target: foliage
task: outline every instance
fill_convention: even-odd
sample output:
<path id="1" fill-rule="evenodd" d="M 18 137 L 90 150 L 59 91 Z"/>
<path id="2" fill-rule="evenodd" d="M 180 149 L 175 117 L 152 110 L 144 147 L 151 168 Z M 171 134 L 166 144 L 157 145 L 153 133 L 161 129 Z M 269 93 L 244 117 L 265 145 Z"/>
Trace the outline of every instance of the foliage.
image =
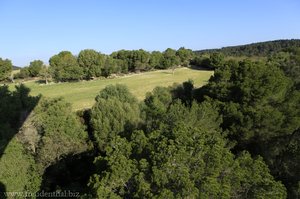
<path id="1" fill-rule="evenodd" d="M 247 152 L 241 153 L 236 159 L 227 147 L 227 142 L 221 134 L 219 126 L 221 120 L 215 106 L 207 102 L 200 104 L 192 103 L 191 107 L 187 107 L 179 101 L 173 100 L 169 89 L 156 88 L 152 94 L 148 94 L 144 105 L 146 120 L 155 114 L 159 116 L 158 120 L 146 121 L 151 125 L 145 124 L 146 131 L 141 130 L 126 131 L 126 133 L 110 134 L 111 139 L 107 141 L 108 145 L 103 149 L 103 155 L 99 155 L 95 160 L 97 171 L 91 178 L 89 185 L 92 190 L 92 196 L 100 198 L 200 198 L 228 198 L 232 197 L 239 198 L 284 198 L 286 194 L 284 186 L 270 175 L 268 168 L 261 158 L 253 159 Z M 118 91 L 112 87 L 108 90 Z M 154 121 L 156 125 L 150 124 Z M 112 123 L 112 127 L 117 126 Z"/>
<path id="2" fill-rule="evenodd" d="M 69 70 L 75 65 L 82 70 L 81 76 L 88 79 L 95 75 L 108 76 L 114 73 L 133 72 L 155 68 L 173 68 L 179 65 L 188 66 L 190 63 L 215 69 L 215 73 L 204 87 L 196 89 L 192 80 L 170 87 L 157 87 L 151 93 L 147 93 L 144 101 L 140 103 L 130 92 L 127 87 L 119 84 L 108 86 L 97 94 L 95 106 L 81 114 L 82 122 L 71 111 L 71 106 L 60 98 L 50 99 L 42 98 L 33 112 L 28 115 L 38 100 L 28 96 L 29 90 L 21 86 L 11 93 L 6 86 L 0 89 L 0 142 L 1 156 L 0 165 L 1 189 L 27 191 L 36 191 L 41 182 L 41 173 L 45 180 L 52 167 L 58 174 L 64 170 L 71 173 L 62 176 L 70 176 L 72 172 L 65 166 L 73 161 L 80 167 L 93 167 L 84 175 L 85 180 L 91 174 L 88 185 L 89 191 L 82 197 L 91 198 L 287 198 L 298 198 L 300 193 L 299 163 L 300 145 L 300 108 L 299 74 L 300 52 L 298 48 L 290 48 L 281 53 L 276 51 L 287 44 L 283 41 L 271 43 L 274 53 L 270 53 L 267 43 L 254 47 L 269 55 L 267 61 L 254 62 L 249 60 L 229 60 L 227 51 L 211 51 L 209 55 L 201 55 L 197 57 L 188 49 L 182 48 L 178 50 L 168 49 L 162 53 L 157 51 L 150 53 L 144 50 L 122 51 L 115 52 L 108 56 L 103 56 L 92 50 L 84 50 L 77 59 L 69 51 L 53 56 L 50 60 L 52 74 L 63 74 L 65 68 Z M 143 76 L 136 75 L 137 80 L 129 79 L 127 85 L 143 85 L 144 93 L 155 80 L 150 74 L 151 81 Z M 164 72 L 164 78 L 172 77 L 172 83 L 177 75 Z M 62 186 L 60 181 L 55 189 L 63 187 L 78 187 L 70 184 Z M 109 83 L 123 82 L 125 78 L 119 78 Z M 74 184 L 83 176 L 74 176 Z M 74 83 L 77 90 L 83 90 L 78 83 Z M 50 176 L 48 188 L 55 179 Z M 99 88 L 96 81 L 90 86 Z M 56 81 L 67 81 L 72 80 L 67 78 Z M 293 40 L 288 45 L 298 43 Z M 248 45 L 243 52 L 247 54 Z M 89 147 L 93 142 L 94 148 Z M 90 163 L 84 164 L 85 159 Z"/>
<path id="3" fill-rule="evenodd" d="M 196 55 L 198 56 L 194 56 L 194 57 L 191 61 L 191 65 L 205 68 L 209 69 L 213 69 L 210 64 L 210 58 L 206 56 Z"/>
<path id="4" fill-rule="evenodd" d="M 172 96 L 168 88 L 162 87 L 155 87 L 152 93 L 147 93 L 144 102 L 145 106 L 143 108 L 143 112 L 145 112 L 144 116 L 144 120 L 146 124 L 147 130 L 148 128 L 150 132 L 151 131 L 158 128 L 161 123 L 162 118 L 163 119 L 169 105 L 171 104 L 172 100 Z"/>
<path id="5" fill-rule="evenodd" d="M 269 64 L 278 66 L 280 68 L 285 72 L 286 76 L 290 77 L 293 81 L 297 89 L 300 90 L 300 47 L 298 48 L 292 48 L 284 52 L 280 52 L 274 55 L 270 56 L 269 61 L 268 59 Z"/>
<path id="6" fill-rule="evenodd" d="M 0 81 L 6 80 L 10 77 L 12 70 L 12 66 L 13 68 L 11 61 L 7 59 L 4 59 L 0 58 Z"/>
<path id="7" fill-rule="evenodd" d="M 10 142 L 6 148 L 3 156 L 0 160 L 0 177 L 1 181 L 5 186 L 5 192 L 23 192 L 27 191 L 33 193 L 38 191 L 41 180 L 41 176 L 38 171 L 34 160 L 34 156 L 27 153 L 25 149 L 17 138 L 13 138 Z M 1 197 L 2 192 L 0 196 Z"/>
<path id="8" fill-rule="evenodd" d="M 24 79 L 30 77 L 30 73 L 28 67 L 24 67 L 20 69 L 20 72 L 15 75 L 15 79 L 16 78 Z"/>
<path id="9" fill-rule="evenodd" d="M 33 120 L 32 123 L 36 128 L 38 132 L 37 148 L 33 152 L 36 156 L 38 163 L 41 167 L 43 169 L 61 158 L 65 155 L 70 154 L 74 154 L 79 153 L 87 149 L 87 135 L 83 126 L 80 122 L 78 118 L 75 117 L 74 113 L 70 112 L 71 105 L 65 102 L 61 98 L 53 99 L 48 99 L 42 98 L 37 106 L 34 110 Z"/>
<path id="10" fill-rule="evenodd" d="M 101 76 L 108 77 L 114 74 L 118 74 L 132 72 L 148 71 L 154 69 L 163 69 L 174 68 L 180 65 L 183 66 L 189 66 L 194 54 L 192 50 L 182 47 L 176 51 L 176 50 L 168 48 L 162 53 L 158 51 L 149 52 L 142 49 L 136 50 L 121 50 L 114 52 L 110 55 L 105 55 L 92 49 L 87 49 L 81 50 L 77 57 L 73 56 L 71 52 L 67 51 L 62 51 L 58 54 L 51 57 L 49 60 L 50 65 L 49 70 L 50 75 L 46 76 L 52 76 L 55 81 L 70 81 L 79 80 L 83 78 L 87 80 L 93 79 Z M 45 75 L 45 67 L 42 61 L 38 60 L 33 60 L 28 67 L 21 68 L 20 73 L 15 77 L 23 79 L 30 77 L 35 77 L 44 74 L 42 78 L 46 80 Z"/>
<path id="11" fill-rule="evenodd" d="M 136 99 L 129 91 L 127 87 L 120 85 L 114 86 L 109 86 L 102 90 L 96 98 L 96 103 L 93 107 L 91 111 L 91 123 L 97 143 L 98 147 L 103 152 L 107 146 L 116 144 L 115 137 L 120 134 L 124 134 L 137 126 L 139 121 L 139 109 L 138 104 Z"/>
<path id="12" fill-rule="evenodd" d="M 216 70 L 214 75 L 210 80 L 209 84 L 202 89 L 205 95 L 221 102 L 222 111 L 224 118 L 223 128 L 229 130 L 233 138 L 237 140 L 239 143 L 248 144 L 252 142 L 267 141 L 274 137 L 281 135 L 286 130 L 282 129 L 283 125 L 285 122 L 284 110 L 280 110 L 280 105 L 284 103 L 286 98 L 286 95 L 291 86 L 291 83 L 278 68 L 267 65 L 263 63 L 252 63 L 248 61 L 238 63 L 229 62 L 220 68 Z"/>
<path id="13" fill-rule="evenodd" d="M 182 47 L 178 49 L 176 53 L 176 54 L 180 59 L 181 65 L 183 66 L 187 66 L 185 67 L 189 66 L 190 62 L 194 55 L 193 51 L 191 49 L 187 49 L 183 47 Z"/>
<path id="14" fill-rule="evenodd" d="M 71 52 L 67 51 L 63 51 L 58 54 L 51 57 L 49 61 L 50 65 L 50 70 L 52 74 L 52 77 L 57 81 L 66 81 L 77 80 L 81 79 L 83 75 L 83 71 L 81 67 L 78 65 L 76 57 L 73 56 Z"/>
<path id="15" fill-rule="evenodd" d="M 83 72 L 86 79 L 89 79 L 93 77 L 97 77 L 101 76 L 101 72 L 103 68 L 104 64 L 105 57 L 103 54 L 99 53 L 94 50 L 90 49 L 81 50 L 78 56 L 78 62 L 79 66 L 83 68 Z"/>
<path id="16" fill-rule="evenodd" d="M 300 98 L 299 91 L 295 90 L 294 84 L 274 62 L 265 63 L 261 62 L 251 62 L 246 60 L 241 62 L 229 61 L 217 69 L 207 85 L 197 91 L 196 94 L 198 100 L 202 101 L 208 98 L 218 105 L 220 114 L 223 118 L 222 129 L 227 132 L 227 137 L 236 144 L 234 151 L 239 152 L 243 150 L 248 150 L 254 155 L 258 154 L 262 156 L 270 168 L 273 175 L 284 182 L 290 193 L 291 187 L 295 187 L 298 181 L 288 173 L 292 173 L 295 167 L 294 163 L 287 160 L 284 156 L 290 153 L 287 145 L 294 137 L 294 133 L 300 126 L 300 111 L 297 107 L 300 102 Z M 295 166 L 300 166 L 297 162 Z"/>
<path id="17" fill-rule="evenodd" d="M 127 66 L 128 70 L 129 71 L 133 72 L 147 69 L 149 66 L 150 53 L 141 49 L 139 50 L 131 50 L 133 51 L 126 50 L 122 50 L 115 52 L 114 52 L 110 55 L 115 59 L 121 60 L 124 61 L 125 65 Z"/>
<path id="18" fill-rule="evenodd" d="M 224 58 L 225 58 L 223 54 L 221 53 L 212 53 L 210 56 L 209 60 L 209 64 L 211 68 L 215 69 L 221 66 L 221 64 L 222 66 L 224 62 Z"/>
<path id="19" fill-rule="evenodd" d="M 105 77 L 109 77 L 110 75 L 114 73 L 118 73 L 119 71 L 119 69 L 117 67 L 117 63 L 114 59 L 110 57 L 106 57 L 104 63 L 104 65 L 102 70 L 101 75 Z"/>
<path id="20" fill-rule="evenodd" d="M 35 60 L 31 62 L 30 63 L 30 64 L 28 68 L 28 71 L 31 77 L 35 77 L 39 76 L 40 72 L 42 69 L 44 65 L 44 63 L 40 60 Z"/>
<path id="21" fill-rule="evenodd" d="M 298 39 L 293 39 L 289 40 L 279 40 L 263 42 L 256 43 L 244 45 L 228 47 L 225 47 L 220 49 L 216 49 L 204 50 L 196 51 L 196 54 L 203 54 L 216 52 L 220 52 L 226 55 L 227 56 L 245 56 L 249 57 L 254 56 L 268 56 L 271 54 L 280 52 L 288 48 L 295 47 L 300 47 L 300 40 Z"/>
<path id="22" fill-rule="evenodd" d="M 166 49 L 163 53 L 163 57 L 162 62 L 161 69 L 165 69 L 176 66 L 180 64 L 180 59 L 177 55 L 176 57 L 176 50 L 170 48 Z"/>
<path id="23" fill-rule="evenodd" d="M 48 81 L 51 77 L 51 75 L 48 67 L 47 66 L 43 66 L 40 71 L 39 74 L 40 77 L 44 79 L 46 84 L 48 84 Z"/>
<path id="24" fill-rule="evenodd" d="M 0 152 L 4 152 L 3 151 L 10 140 L 14 135 L 18 129 L 22 124 L 39 99 L 39 97 L 33 97 L 29 96 L 30 89 L 22 85 L 14 87 L 16 90 L 12 92 L 9 90 L 7 86 L 1 86 L 0 89 Z"/>
<path id="25" fill-rule="evenodd" d="M 151 54 L 149 61 L 150 68 L 160 68 L 162 64 L 162 62 L 163 56 L 161 52 L 157 51 L 153 51 Z"/>
<path id="26" fill-rule="evenodd" d="M 16 87 L 16 91 L 9 91 L 8 86 L 1 86 L 0 89 L 0 180 L 0 184 L 4 186 L 5 191 L 30 191 L 32 192 L 37 191 L 41 178 L 37 173 L 37 169 L 34 163 L 34 157 L 26 152 L 26 149 L 22 145 L 19 139 L 15 137 L 19 129 L 23 124 L 24 121 L 37 102 L 40 97 L 31 97 L 28 95 L 30 90 L 23 85 L 21 85 Z"/>

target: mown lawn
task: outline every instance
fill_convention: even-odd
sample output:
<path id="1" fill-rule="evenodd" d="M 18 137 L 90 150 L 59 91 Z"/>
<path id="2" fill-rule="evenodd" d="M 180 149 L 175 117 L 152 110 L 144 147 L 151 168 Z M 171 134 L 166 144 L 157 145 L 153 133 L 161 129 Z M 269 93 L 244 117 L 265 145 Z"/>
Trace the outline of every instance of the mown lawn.
<path id="1" fill-rule="evenodd" d="M 172 70 L 161 70 L 129 75 L 115 78 L 113 79 L 102 79 L 90 81 L 86 81 L 67 83 L 53 83 L 47 85 L 38 83 L 34 81 L 26 82 L 25 85 L 31 89 L 31 95 L 36 95 L 41 94 L 48 97 L 64 97 L 66 101 L 72 103 L 73 109 L 78 110 L 86 108 L 90 108 L 94 103 L 94 99 L 101 89 L 108 85 L 113 84 L 123 84 L 127 85 L 130 90 L 139 100 L 143 100 L 146 93 L 153 90 L 157 86 L 169 86 L 175 83 L 181 83 L 189 79 L 193 80 L 196 87 L 201 86 L 207 82 L 209 78 L 213 73 L 212 71 L 198 70 L 187 68 L 180 68 L 175 70 L 174 75 Z"/>

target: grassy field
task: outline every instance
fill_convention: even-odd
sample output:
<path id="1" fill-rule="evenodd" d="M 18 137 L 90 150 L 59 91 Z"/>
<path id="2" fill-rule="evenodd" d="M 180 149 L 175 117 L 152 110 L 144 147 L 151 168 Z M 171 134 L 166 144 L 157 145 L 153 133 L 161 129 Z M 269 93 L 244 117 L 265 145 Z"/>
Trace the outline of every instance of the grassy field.
<path id="1" fill-rule="evenodd" d="M 90 108 L 94 103 L 94 99 L 101 89 L 108 85 L 113 84 L 123 84 L 127 85 L 130 90 L 139 100 L 143 100 L 146 93 L 153 90 L 157 86 L 169 86 L 175 83 L 181 83 L 189 79 L 193 80 L 196 87 L 203 86 L 201 85 L 205 84 L 213 72 L 211 71 L 196 70 L 187 68 L 180 68 L 175 70 L 174 74 L 173 76 L 172 70 L 161 70 L 130 75 L 119 77 L 112 79 L 104 79 L 89 81 L 85 81 L 69 83 L 59 83 L 44 85 L 46 84 L 40 84 L 34 81 L 26 82 L 25 85 L 31 89 L 31 95 L 36 95 L 41 94 L 48 97 L 64 97 L 66 101 L 72 103 L 73 109 L 78 110 L 86 108 Z"/>

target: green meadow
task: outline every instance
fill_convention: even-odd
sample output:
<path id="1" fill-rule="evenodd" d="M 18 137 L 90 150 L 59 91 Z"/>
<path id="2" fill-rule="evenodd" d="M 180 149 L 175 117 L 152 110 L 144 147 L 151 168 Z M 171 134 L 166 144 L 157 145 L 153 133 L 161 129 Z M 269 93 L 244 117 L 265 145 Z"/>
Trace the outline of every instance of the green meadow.
<path id="1" fill-rule="evenodd" d="M 97 94 L 106 86 L 112 84 L 123 84 L 127 85 L 130 90 L 139 100 L 143 100 L 146 93 L 151 91 L 157 86 L 169 86 L 175 83 L 181 83 L 190 79 L 194 81 L 194 86 L 199 87 L 206 83 L 210 77 L 213 73 L 212 71 L 198 70 L 187 68 L 179 68 L 174 71 L 174 75 L 172 70 L 160 70 L 142 73 L 134 74 L 118 77 L 105 79 L 101 79 L 89 81 L 72 82 L 58 83 L 52 83 L 47 85 L 39 83 L 36 81 L 30 81 L 23 83 L 31 89 L 31 95 L 37 95 L 41 94 L 47 97 L 63 97 L 64 99 L 72 104 L 73 110 L 78 110 L 86 108 L 90 108 L 94 104 L 94 100 Z"/>

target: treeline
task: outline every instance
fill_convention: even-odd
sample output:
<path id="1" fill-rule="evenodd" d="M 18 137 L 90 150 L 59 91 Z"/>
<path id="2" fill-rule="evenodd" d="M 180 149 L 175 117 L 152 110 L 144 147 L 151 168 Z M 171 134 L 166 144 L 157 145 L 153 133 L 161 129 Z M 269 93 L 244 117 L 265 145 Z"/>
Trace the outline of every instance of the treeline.
<path id="1" fill-rule="evenodd" d="M 214 69 L 229 56 L 238 58 L 249 57 L 267 57 L 283 51 L 290 51 L 294 48 L 300 47 L 300 40 L 296 39 L 290 40 L 278 40 L 231 47 L 226 47 L 219 49 L 213 49 L 194 51 L 182 47 L 177 50 L 169 48 L 162 52 L 158 51 L 149 52 L 142 49 L 138 50 L 122 50 L 114 52 L 110 55 L 106 55 L 91 49 L 82 50 L 77 56 L 68 51 L 63 51 L 51 57 L 49 61 L 50 65 L 48 68 L 41 60 L 35 60 L 31 62 L 29 66 L 21 68 L 19 73 L 11 75 L 12 68 L 12 64 L 10 60 L 0 60 L 0 81 L 19 79 L 24 79 L 34 77 L 38 77 L 42 79 L 47 83 L 50 78 L 58 82 L 69 81 L 88 80 L 100 77 L 107 77 L 113 74 L 124 74 L 132 72 L 147 71 L 155 69 L 165 69 L 174 68 L 178 66 L 200 66 L 209 69 Z"/>
<path id="2" fill-rule="evenodd" d="M 56 81 L 75 81 L 84 79 L 88 80 L 102 76 L 107 77 L 113 74 L 125 74 L 131 72 L 149 71 L 155 69 L 166 69 L 179 66 L 189 66 L 190 62 L 194 56 L 194 53 L 189 49 L 182 48 L 176 50 L 169 48 L 162 52 L 157 51 L 149 52 L 141 49 L 139 50 L 122 50 L 114 52 L 110 55 L 106 55 L 91 49 L 81 50 L 77 57 L 68 51 L 63 51 L 58 54 L 51 57 L 49 61 L 50 66 L 46 67 L 42 61 L 38 60 L 32 61 L 29 66 L 20 69 L 20 72 L 13 77 L 22 79 L 32 77 L 42 77 L 46 82 L 51 78 Z M 5 74 L 0 73 L 3 79 L 7 79 L 12 69 L 11 61 L 10 64 L 6 64 Z"/>
<path id="3" fill-rule="evenodd" d="M 228 47 L 224 47 L 220 49 L 212 49 L 195 51 L 195 53 L 199 55 L 217 53 L 221 53 L 227 56 L 242 56 L 253 57 L 251 56 L 265 57 L 282 51 L 286 49 L 297 47 L 300 47 L 300 40 L 298 39 L 292 39 L 290 40 L 278 40 L 263 42 L 256 43 L 244 45 Z"/>
<path id="4" fill-rule="evenodd" d="M 83 198 L 267 198 L 298 198 L 300 194 L 300 156 L 300 88 L 299 83 L 300 63 L 300 49 L 295 49 L 270 56 L 267 61 L 254 62 L 249 60 L 238 61 L 234 60 L 223 61 L 215 68 L 215 72 L 206 85 L 200 88 L 194 88 L 193 82 L 189 81 L 168 88 L 158 87 L 148 94 L 143 102 L 139 102 L 124 85 L 108 86 L 99 93 L 93 108 L 75 113 L 70 112 L 70 105 L 61 99 L 53 99 L 41 98 L 22 129 L 8 145 L 0 162 L 0 178 L 7 191 L 14 190 L 35 192 L 43 190 L 50 191 L 68 190 L 79 191 Z M 82 159 L 76 158 L 77 163 L 68 168 L 65 158 L 87 153 L 91 160 L 88 164 Z M 12 94 L 4 89 L 6 95 L 27 99 L 24 95 Z M 16 157 L 23 162 L 16 167 Z M 62 164 L 54 168 L 60 161 Z M 5 122 L 0 125 L 7 126 Z"/>

